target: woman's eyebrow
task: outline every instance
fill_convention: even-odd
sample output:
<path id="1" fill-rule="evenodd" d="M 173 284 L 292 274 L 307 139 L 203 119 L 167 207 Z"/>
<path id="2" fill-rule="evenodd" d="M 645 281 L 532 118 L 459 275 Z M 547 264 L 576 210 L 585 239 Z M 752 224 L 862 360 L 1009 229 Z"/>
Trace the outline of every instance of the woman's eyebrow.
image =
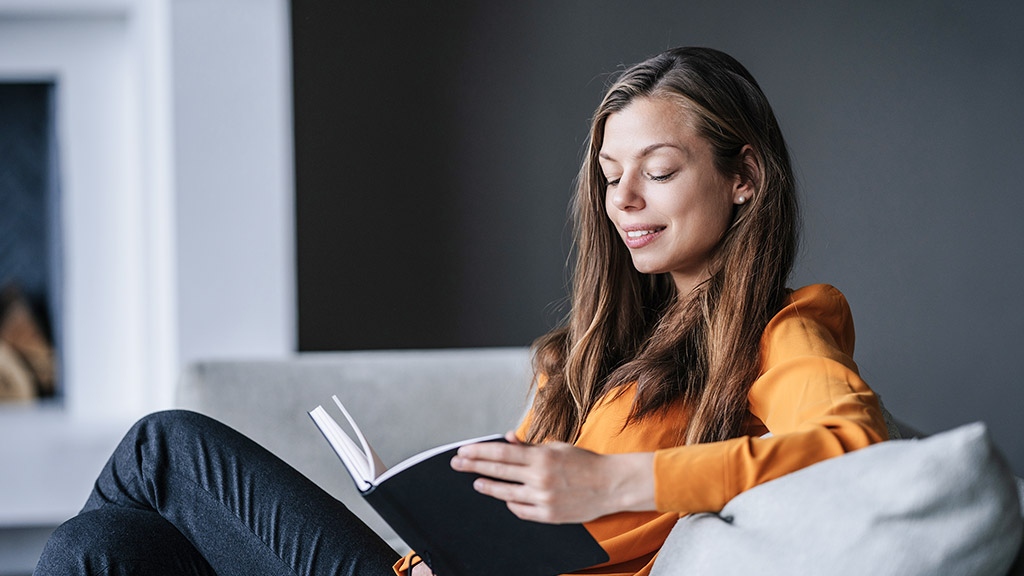
<path id="1" fill-rule="evenodd" d="M 642 158 L 661 148 L 670 147 L 680 151 L 685 154 L 687 151 L 676 144 L 667 142 L 659 142 L 647 146 L 640 151 L 635 156 L 635 158 Z M 616 160 L 602 150 L 599 154 L 599 158 L 614 161 Z"/>

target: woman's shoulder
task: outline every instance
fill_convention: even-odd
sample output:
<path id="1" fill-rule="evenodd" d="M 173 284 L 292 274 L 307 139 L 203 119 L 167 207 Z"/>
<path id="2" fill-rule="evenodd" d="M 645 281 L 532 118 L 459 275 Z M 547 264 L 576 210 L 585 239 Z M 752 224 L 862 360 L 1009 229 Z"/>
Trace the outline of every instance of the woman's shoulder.
<path id="1" fill-rule="evenodd" d="M 786 300 L 786 307 L 791 305 L 850 309 L 845 297 L 842 292 L 833 285 L 821 283 L 808 285 L 800 288 L 790 290 L 789 295 Z"/>
<path id="2" fill-rule="evenodd" d="M 806 346 L 813 342 L 827 341 L 831 345 L 852 356 L 855 336 L 852 314 L 847 300 L 841 291 L 829 284 L 814 284 L 792 290 L 785 300 L 781 308 L 766 326 L 763 340 L 765 344 L 775 344 L 800 342 Z"/>
<path id="3" fill-rule="evenodd" d="M 830 284 L 813 284 L 790 291 L 780 311 L 776 314 L 776 318 L 793 316 L 805 318 L 810 317 L 815 317 L 845 324 L 852 324 L 852 314 L 848 301 L 842 292 Z"/>

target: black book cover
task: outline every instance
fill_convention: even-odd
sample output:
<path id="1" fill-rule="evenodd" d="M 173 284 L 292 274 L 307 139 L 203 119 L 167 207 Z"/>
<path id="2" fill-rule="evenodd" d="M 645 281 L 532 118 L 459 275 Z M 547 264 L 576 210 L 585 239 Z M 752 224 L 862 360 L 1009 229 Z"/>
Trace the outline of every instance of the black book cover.
<path id="1" fill-rule="evenodd" d="M 607 555 L 582 524 L 545 524 L 519 519 L 509 510 L 504 502 L 476 492 L 472 485 L 477 475 L 455 471 L 449 466 L 457 447 L 429 458 L 390 477 L 363 493 L 366 499 L 414 551 L 418 553 L 437 576 L 554 576 L 606 562 Z"/>

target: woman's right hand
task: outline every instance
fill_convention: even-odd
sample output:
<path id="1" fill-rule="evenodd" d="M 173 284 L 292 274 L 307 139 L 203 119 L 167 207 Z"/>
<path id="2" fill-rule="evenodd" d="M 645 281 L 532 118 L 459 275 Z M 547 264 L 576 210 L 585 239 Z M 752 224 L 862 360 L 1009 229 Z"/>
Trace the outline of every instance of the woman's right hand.
<path id="1" fill-rule="evenodd" d="M 432 572 L 425 562 L 421 561 L 413 566 L 411 571 L 410 576 L 433 576 Z"/>
<path id="2" fill-rule="evenodd" d="M 505 436 L 508 443 L 485 442 L 461 446 L 451 464 L 454 470 L 479 474 L 473 485 L 476 491 L 506 501 L 509 509 L 521 519 L 552 524 L 588 522 L 602 516 L 625 511 L 650 511 L 656 509 L 654 498 L 654 453 L 599 454 L 561 442 L 530 445 L 521 443 L 512 431 Z"/>

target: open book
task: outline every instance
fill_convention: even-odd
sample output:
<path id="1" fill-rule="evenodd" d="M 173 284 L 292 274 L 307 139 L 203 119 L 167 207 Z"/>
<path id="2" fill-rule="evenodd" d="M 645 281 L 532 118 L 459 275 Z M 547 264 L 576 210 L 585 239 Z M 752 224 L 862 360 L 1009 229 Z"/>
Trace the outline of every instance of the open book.
<path id="1" fill-rule="evenodd" d="M 476 442 L 505 441 L 499 434 L 459 441 L 422 452 L 388 469 L 372 448 L 353 418 L 336 396 L 332 399 L 357 437 L 355 441 L 321 405 L 308 413 L 343 463 L 364 498 L 411 548 L 428 564 L 434 573 L 444 576 L 530 576 L 551 576 L 570 572 L 607 561 L 608 556 L 582 524 L 543 524 L 519 519 L 499 500 L 478 493 L 471 487 L 477 475 L 455 471 L 449 464 L 459 446 Z"/>
<path id="2" fill-rule="evenodd" d="M 385 465 L 369 443 L 345 407 L 335 395 L 331 397 L 358 438 L 358 445 L 327 412 L 322 406 L 318 406 L 309 413 L 348 470 L 360 492 L 367 492 L 392 476 L 424 460 L 465 444 L 487 441 L 501 440 L 502 436 L 498 434 L 456 442 L 428 450 L 415 455 L 390 468 Z"/>

